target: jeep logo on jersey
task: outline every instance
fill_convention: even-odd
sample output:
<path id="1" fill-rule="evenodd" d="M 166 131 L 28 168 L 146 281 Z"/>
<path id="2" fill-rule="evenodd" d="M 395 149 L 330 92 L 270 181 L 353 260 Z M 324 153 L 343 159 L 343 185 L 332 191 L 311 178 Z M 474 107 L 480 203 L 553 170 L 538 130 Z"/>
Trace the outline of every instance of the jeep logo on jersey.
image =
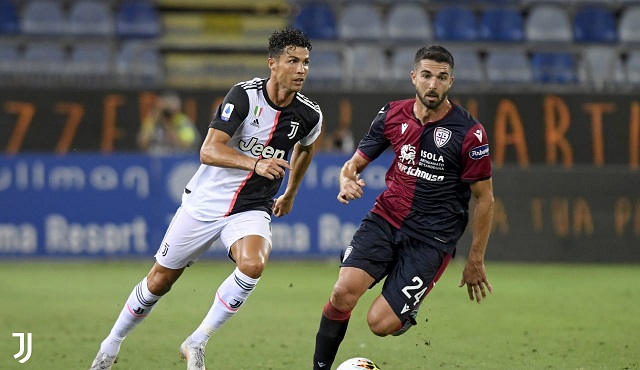
<path id="1" fill-rule="evenodd" d="M 286 153 L 284 150 L 276 149 L 270 146 L 266 146 L 258 143 L 258 139 L 253 136 L 248 143 L 243 140 L 240 141 L 239 145 L 239 149 L 246 152 L 248 151 L 256 157 L 261 155 L 265 158 L 273 158 L 284 159 Z"/>
<path id="2" fill-rule="evenodd" d="M 293 121 L 290 122 L 291 126 L 291 130 L 288 136 L 289 139 L 293 139 L 295 136 L 299 127 L 300 123 Z"/>
<path id="3" fill-rule="evenodd" d="M 478 160 L 485 156 L 489 156 L 489 148 L 488 144 L 484 144 L 484 145 L 479 146 L 472 149 L 469 153 L 470 158 L 475 159 L 473 160 Z"/>
<path id="4" fill-rule="evenodd" d="M 450 139 L 452 135 L 450 130 L 445 128 L 439 127 L 437 127 L 434 131 L 434 141 L 437 147 L 441 147 L 445 145 Z"/>

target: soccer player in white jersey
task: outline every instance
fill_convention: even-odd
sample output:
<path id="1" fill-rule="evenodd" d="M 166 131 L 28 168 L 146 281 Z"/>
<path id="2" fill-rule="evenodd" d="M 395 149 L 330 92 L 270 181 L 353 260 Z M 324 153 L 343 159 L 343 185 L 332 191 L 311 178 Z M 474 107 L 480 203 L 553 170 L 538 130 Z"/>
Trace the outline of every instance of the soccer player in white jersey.
<path id="1" fill-rule="evenodd" d="M 110 333 L 101 344 L 100 349 L 90 369 L 111 369 L 125 337 L 150 313 L 161 297 L 167 293 L 186 268 L 195 262 L 219 238 L 228 250 L 228 257 L 236 263 L 236 268 L 219 287 L 213 299 L 213 304 L 202 322 L 180 347 L 181 357 L 187 359 L 187 370 L 205 370 L 204 355 L 205 347 L 210 337 L 239 310 L 260 279 L 271 250 L 271 215 L 278 217 L 288 214 L 292 208 L 295 196 L 314 153 L 314 142 L 321 132 L 322 114 L 319 106 L 300 93 L 308 73 L 311 45 L 306 35 L 300 30 L 288 28 L 273 33 L 269 39 L 268 66 L 271 72 L 268 79 L 255 79 L 239 83 L 232 87 L 215 113 L 200 153 L 201 166 L 185 188 L 181 206 L 176 213 L 155 256 L 156 262 L 147 276 L 134 287 Z M 288 168 L 289 172 L 287 187 L 281 197 L 274 200 Z"/>

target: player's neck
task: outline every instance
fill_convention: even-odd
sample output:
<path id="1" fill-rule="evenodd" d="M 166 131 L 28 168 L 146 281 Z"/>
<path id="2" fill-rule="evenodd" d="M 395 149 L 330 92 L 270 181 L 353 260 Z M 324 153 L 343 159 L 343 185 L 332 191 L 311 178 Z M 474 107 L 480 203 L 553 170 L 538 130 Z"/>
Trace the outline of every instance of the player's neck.
<path id="1" fill-rule="evenodd" d="M 292 101 L 296 92 L 286 89 L 279 84 L 275 78 L 270 78 L 266 85 L 266 90 L 268 97 L 274 105 L 281 107 L 285 107 L 289 105 Z"/>
<path id="2" fill-rule="evenodd" d="M 448 113 L 452 106 L 452 104 L 447 97 L 437 108 L 433 109 L 428 108 L 418 100 L 414 103 L 413 108 L 413 112 L 416 118 L 420 121 L 423 126 L 429 123 L 437 121 L 441 119 Z"/>

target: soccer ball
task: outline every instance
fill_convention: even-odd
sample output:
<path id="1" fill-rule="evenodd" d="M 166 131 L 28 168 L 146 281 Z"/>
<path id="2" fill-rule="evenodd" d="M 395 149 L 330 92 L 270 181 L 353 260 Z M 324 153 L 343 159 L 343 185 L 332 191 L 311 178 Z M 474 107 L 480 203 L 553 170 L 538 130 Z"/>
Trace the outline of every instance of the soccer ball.
<path id="1" fill-rule="evenodd" d="M 372 361 L 366 358 L 361 357 L 352 358 L 347 360 L 341 364 L 339 366 L 336 370 L 380 370 L 380 368 Z"/>

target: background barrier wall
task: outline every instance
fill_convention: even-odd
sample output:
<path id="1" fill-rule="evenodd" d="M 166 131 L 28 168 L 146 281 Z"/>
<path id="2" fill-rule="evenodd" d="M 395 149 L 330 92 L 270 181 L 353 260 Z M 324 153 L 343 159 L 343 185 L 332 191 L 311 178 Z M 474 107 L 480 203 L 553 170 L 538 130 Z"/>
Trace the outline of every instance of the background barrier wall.
<path id="1" fill-rule="evenodd" d="M 493 162 L 498 166 L 514 164 L 524 168 L 535 164 L 558 165 L 567 168 L 577 165 L 623 165 L 633 169 L 640 168 L 640 100 L 637 95 L 627 94 L 457 94 L 454 86 L 451 97 L 467 109 L 483 123 L 490 138 Z M 0 147 L 10 154 L 34 151 L 65 153 L 77 151 L 99 151 L 106 153 L 137 150 L 135 139 L 140 123 L 154 101 L 154 93 L 149 91 L 127 91 L 19 90 L 0 91 Z M 378 93 L 311 92 L 307 95 L 321 105 L 325 118 L 325 134 L 332 132 L 339 122 L 351 125 L 356 141 L 365 133 L 377 112 L 387 101 L 412 97 L 413 89 L 409 84 L 406 94 Z M 226 91 L 198 91 L 179 91 L 183 98 L 185 110 L 205 135 L 214 109 L 221 103 Z"/>
<path id="2" fill-rule="evenodd" d="M 152 157 L 139 154 L 75 154 L 60 156 L 40 154 L 0 157 L 0 258 L 124 257 L 151 256 L 158 247 L 169 221 L 179 204 L 183 188 L 199 164 L 197 156 Z M 556 169 L 538 166 L 525 169 L 508 166 L 494 170 L 496 209 L 493 232 L 487 254 L 488 259 L 529 261 L 640 262 L 640 182 L 638 173 L 623 166 L 596 169 L 591 166 L 568 169 Z M 337 257 L 384 186 L 384 176 L 392 158 L 387 154 L 370 165 L 362 176 L 367 184 L 364 198 L 343 206 L 336 200 L 338 171 L 347 156 L 320 153 L 315 158 L 301 187 L 291 214 L 279 219 L 273 218 L 273 256 L 307 258 Z M 471 240 L 467 232 L 460 243 L 458 253 L 465 257 Z M 219 244 L 210 251 L 209 256 L 225 256 Z"/>

